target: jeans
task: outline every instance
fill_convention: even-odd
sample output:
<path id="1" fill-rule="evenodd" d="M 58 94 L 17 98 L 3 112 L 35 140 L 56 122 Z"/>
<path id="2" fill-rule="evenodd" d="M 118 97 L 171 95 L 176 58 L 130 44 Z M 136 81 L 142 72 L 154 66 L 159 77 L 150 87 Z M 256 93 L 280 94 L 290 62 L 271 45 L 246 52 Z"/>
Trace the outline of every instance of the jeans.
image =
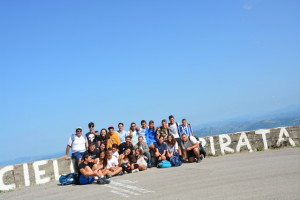
<path id="1" fill-rule="evenodd" d="M 146 152 L 143 154 L 147 157 L 147 161 L 148 167 L 151 166 L 151 156 L 150 152 Z"/>

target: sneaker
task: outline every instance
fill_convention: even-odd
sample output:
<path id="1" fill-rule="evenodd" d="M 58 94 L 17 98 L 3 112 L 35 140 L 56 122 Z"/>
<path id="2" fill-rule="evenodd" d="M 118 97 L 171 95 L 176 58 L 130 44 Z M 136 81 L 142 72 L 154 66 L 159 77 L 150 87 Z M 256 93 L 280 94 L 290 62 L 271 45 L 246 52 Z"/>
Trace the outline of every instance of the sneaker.
<path id="1" fill-rule="evenodd" d="M 139 169 L 136 169 L 132 170 L 132 173 L 136 173 L 139 172 Z"/>
<path id="2" fill-rule="evenodd" d="M 203 160 L 204 157 L 201 153 L 200 158 L 200 160 Z"/>
<path id="3" fill-rule="evenodd" d="M 125 173 L 122 171 L 117 175 L 121 176 Z"/>
<path id="4" fill-rule="evenodd" d="M 196 163 L 200 163 L 201 161 L 201 159 L 197 159 L 196 162 Z"/>
<path id="5" fill-rule="evenodd" d="M 110 182 L 110 180 L 105 179 L 107 178 L 101 178 L 103 179 L 105 184 L 109 184 Z"/>
<path id="6" fill-rule="evenodd" d="M 107 174 L 106 177 L 106 179 L 108 179 L 112 177 L 112 175 L 111 174 Z"/>
<path id="7" fill-rule="evenodd" d="M 106 184 L 106 183 L 103 178 L 101 178 L 97 180 L 97 184 L 104 185 L 102 184 Z"/>

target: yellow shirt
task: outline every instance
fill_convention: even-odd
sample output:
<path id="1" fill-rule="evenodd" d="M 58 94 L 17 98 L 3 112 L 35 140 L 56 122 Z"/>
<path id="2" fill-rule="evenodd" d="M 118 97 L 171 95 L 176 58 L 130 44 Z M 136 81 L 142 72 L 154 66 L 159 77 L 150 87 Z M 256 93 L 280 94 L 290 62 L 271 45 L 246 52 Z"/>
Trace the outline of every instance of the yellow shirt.
<path id="1" fill-rule="evenodd" d="M 112 148 L 112 145 L 115 144 L 120 145 L 120 139 L 118 134 L 117 133 L 113 133 L 111 136 L 109 133 L 109 138 L 107 142 L 107 148 Z"/>

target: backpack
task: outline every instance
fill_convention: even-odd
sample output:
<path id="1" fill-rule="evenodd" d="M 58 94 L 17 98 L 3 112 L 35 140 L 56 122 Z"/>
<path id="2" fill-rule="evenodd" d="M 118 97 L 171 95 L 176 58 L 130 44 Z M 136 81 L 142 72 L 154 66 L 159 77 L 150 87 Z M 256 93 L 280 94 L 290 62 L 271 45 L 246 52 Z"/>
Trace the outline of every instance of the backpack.
<path id="1" fill-rule="evenodd" d="M 172 166 L 170 162 L 166 160 L 164 160 L 160 162 L 157 167 L 160 168 L 168 168 Z"/>
<path id="2" fill-rule="evenodd" d="M 177 153 L 176 151 L 170 159 L 170 162 L 172 166 L 172 167 L 181 166 L 182 165 L 182 161 L 180 159 L 178 151 Z"/>
<path id="3" fill-rule="evenodd" d="M 61 185 L 64 185 L 77 184 L 79 183 L 79 179 L 78 174 L 72 173 L 68 173 L 70 174 L 62 175 L 60 176 L 59 181 Z"/>

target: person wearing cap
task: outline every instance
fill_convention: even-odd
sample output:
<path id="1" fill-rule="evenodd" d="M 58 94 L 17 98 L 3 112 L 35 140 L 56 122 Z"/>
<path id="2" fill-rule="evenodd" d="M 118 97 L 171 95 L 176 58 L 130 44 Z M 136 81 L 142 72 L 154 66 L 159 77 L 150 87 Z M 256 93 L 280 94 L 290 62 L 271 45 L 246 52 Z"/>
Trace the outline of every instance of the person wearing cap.
<path id="1" fill-rule="evenodd" d="M 107 148 L 112 148 L 112 145 L 115 144 L 120 145 L 120 138 L 118 134 L 114 132 L 114 128 L 115 127 L 112 126 L 108 127 L 109 132 L 108 133 L 109 138 L 107 142 Z"/>
<path id="2" fill-rule="evenodd" d="M 70 148 L 72 151 L 72 158 L 78 161 L 78 165 L 81 163 L 82 157 L 84 153 L 86 150 L 86 143 L 87 141 L 85 136 L 83 135 L 82 134 L 82 129 L 81 127 L 77 127 L 76 129 L 76 133 L 71 135 L 68 142 L 66 149 L 66 153 L 63 157 L 63 158 L 67 158 L 69 153 Z"/>

